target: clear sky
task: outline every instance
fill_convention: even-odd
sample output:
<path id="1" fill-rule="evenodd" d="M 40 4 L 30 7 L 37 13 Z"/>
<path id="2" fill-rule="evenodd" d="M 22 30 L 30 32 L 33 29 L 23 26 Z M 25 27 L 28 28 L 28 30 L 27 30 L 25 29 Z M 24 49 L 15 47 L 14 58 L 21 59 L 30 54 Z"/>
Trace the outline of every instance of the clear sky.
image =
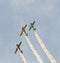
<path id="1" fill-rule="evenodd" d="M 34 20 L 36 21 L 35 26 L 39 35 L 46 46 L 55 59 L 56 59 L 57 63 L 60 63 L 60 0 L 0 0 L 0 63 L 23 63 L 23 62 L 21 58 L 18 54 L 19 53 L 15 54 L 14 51 L 15 53 L 16 44 L 20 42 L 18 41 L 23 41 L 23 43 L 21 47 L 23 49 L 24 55 L 26 58 L 28 62 L 29 63 L 38 63 L 37 59 L 36 59 L 31 50 L 24 37 L 25 36 L 20 37 L 19 35 L 21 30 L 21 28 L 24 24 L 28 24 L 28 28 L 27 26 L 26 30 L 28 32 L 30 40 L 31 40 L 31 42 L 35 48 L 36 50 L 41 56 L 45 63 L 50 63 L 49 59 L 48 58 L 43 51 L 39 45 L 36 39 L 32 30 L 30 32 L 28 31 L 29 25 L 29 23 L 33 22 Z"/>

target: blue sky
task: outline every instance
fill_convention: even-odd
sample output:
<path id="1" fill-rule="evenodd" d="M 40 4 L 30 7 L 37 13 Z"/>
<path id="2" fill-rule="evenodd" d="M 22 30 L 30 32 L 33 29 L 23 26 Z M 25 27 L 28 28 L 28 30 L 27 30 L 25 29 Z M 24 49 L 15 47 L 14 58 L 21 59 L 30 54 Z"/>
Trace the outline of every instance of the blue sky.
<path id="1" fill-rule="evenodd" d="M 29 25 L 29 23 L 33 22 L 34 20 L 36 21 L 35 26 L 39 35 L 46 46 L 55 59 L 56 59 L 57 63 L 60 63 L 60 0 L 21 0 L 23 1 L 19 0 L 0 0 L 0 62 L 3 63 L 23 63 L 22 59 L 21 58 L 18 54 L 18 52 L 16 55 L 14 54 L 17 42 L 18 43 L 20 42 L 18 41 L 23 41 L 22 47 L 20 48 L 22 48 L 24 52 L 24 56 L 25 56 L 28 62 L 29 63 L 38 63 L 38 62 L 32 52 L 23 35 L 20 39 L 19 33 L 20 35 L 21 28 L 24 24 L 28 24 L 28 26 L 26 30 L 28 32 L 29 36 L 30 39 L 32 43 L 37 51 L 41 56 L 45 63 L 50 63 L 49 59 L 48 58 L 43 51 L 39 45 L 36 39 L 32 30 L 30 32 L 28 31 Z M 34 62 L 31 62 L 32 61 Z"/>

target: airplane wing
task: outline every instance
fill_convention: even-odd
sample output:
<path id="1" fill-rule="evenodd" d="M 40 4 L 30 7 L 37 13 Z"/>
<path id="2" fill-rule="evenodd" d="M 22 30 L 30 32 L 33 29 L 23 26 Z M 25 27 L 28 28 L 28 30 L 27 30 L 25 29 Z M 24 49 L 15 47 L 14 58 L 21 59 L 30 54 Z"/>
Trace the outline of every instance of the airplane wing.
<path id="1" fill-rule="evenodd" d="M 18 49 L 17 47 L 15 53 L 16 53 Z"/>
<path id="2" fill-rule="evenodd" d="M 33 24 L 34 26 L 35 22 L 34 20 Z"/>
<path id="3" fill-rule="evenodd" d="M 31 25 L 29 29 L 29 31 L 30 31 L 32 27 L 35 31 L 33 24 L 34 26 L 35 22 L 35 21 L 32 23 L 30 23 Z"/>
<path id="4" fill-rule="evenodd" d="M 23 29 L 20 34 L 20 37 L 22 35 L 23 31 Z"/>
<path id="5" fill-rule="evenodd" d="M 23 28 L 20 34 L 20 37 L 23 33 L 23 32 L 27 26 L 27 23 Z"/>
<path id="6" fill-rule="evenodd" d="M 19 44 L 19 47 L 22 43 L 21 41 Z"/>
<path id="7" fill-rule="evenodd" d="M 25 29 L 27 27 L 27 23 L 23 28 Z"/>
<path id="8" fill-rule="evenodd" d="M 31 30 L 32 26 L 30 26 L 29 31 Z"/>
<path id="9" fill-rule="evenodd" d="M 23 53 L 22 49 L 20 52 L 23 54 Z"/>

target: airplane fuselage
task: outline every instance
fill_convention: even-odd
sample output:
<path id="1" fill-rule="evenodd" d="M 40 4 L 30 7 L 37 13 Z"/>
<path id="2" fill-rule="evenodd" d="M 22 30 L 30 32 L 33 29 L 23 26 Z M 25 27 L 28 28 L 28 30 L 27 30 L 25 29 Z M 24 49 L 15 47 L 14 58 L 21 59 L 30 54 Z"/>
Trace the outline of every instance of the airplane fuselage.
<path id="1" fill-rule="evenodd" d="M 23 27 L 22 26 L 22 30 L 25 31 Z"/>
<path id="2" fill-rule="evenodd" d="M 34 27 L 32 23 L 31 25 L 32 29 Z"/>
<path id="3" fill-rule="evenodd" d="M 22 27 L 22 32 L 21 30 L 20 37 L 23 33 L 24 32 L 27 37 L 28 35 L 25 30 L 27 26 L 27 24 Z"/>
<path id="4" fill-rule="evenodd" d="M 18 49 L 20 49 L 20 45 L 16 44 L 18 45 L 16 45 Z"/>
<path id="5" fill-rule="evenodd" d="M 27 37 L 28 35 L 23 27 L 22 28 L 23 31 L 26 35 Z"/>
<path id="6" fill-rule="evenodd" d="M 16 45 L 18 49 L 19 49 L 22 54 L 24 52 L 20 49 L 20 45 L 16 44 L 18 45 Z"/>
<path id="7" fill-rule="evenodd" d="M 17 47 L 15 53 L 19 50 L 22 54 L 23 52 L 20 48 L 22 42 L 18 43 L 20 44 L 16 44 Z"/>
<path id="8" fill-rule="evenodd" d="M 32 26 L 33 30 L 36 30 L 33 25 L 35 25 L 31 23 L 31 28 Z"/>

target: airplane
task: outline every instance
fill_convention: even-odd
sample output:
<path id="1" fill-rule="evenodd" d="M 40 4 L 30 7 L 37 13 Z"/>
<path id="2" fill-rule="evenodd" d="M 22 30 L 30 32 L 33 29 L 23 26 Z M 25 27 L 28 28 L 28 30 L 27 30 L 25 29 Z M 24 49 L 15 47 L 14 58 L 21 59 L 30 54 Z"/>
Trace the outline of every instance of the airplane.
<path id="1" fill-rule="evenodd" d="M 27 26 L 27 23 L 26 25 L 22 27 L 22 32 L 21 30 L 20 36 L 22 36 L 23 32 L 24 32 L 27 37 L 28 35 L 25 30 Z"/>
<path id="2" fill-rule="evenodd" d="M 36 28 L 34 28 L 35 21 L 32 23 L 30 23 L 31 25 L 29 29 L 29 32 L 33 27 L 33 30 L 36 30 Z"/>
<path id="3" fill-rule="evenodd" d="M 23 52 L 20 48 L 20 47 L 22 43 L 21 41 L 19 44 L 16 44 L 17 48 L 16 47 L 15 54 L 18 50 L 18 48 L 23 55 Z"/>

